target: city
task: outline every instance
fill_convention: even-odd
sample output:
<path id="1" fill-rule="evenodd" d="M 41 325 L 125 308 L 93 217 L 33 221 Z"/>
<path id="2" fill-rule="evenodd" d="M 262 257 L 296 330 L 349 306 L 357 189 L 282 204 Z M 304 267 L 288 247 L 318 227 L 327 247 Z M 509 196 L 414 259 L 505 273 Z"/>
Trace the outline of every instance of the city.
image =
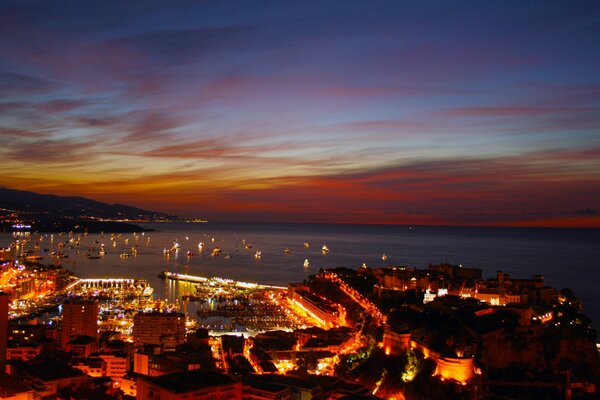
<path id="1" fill-rule="evenodd" d="M 60 258 L 52 256 L 53 264 L 42 264 L 32 245 L 43 242 L 43 237 L 15 232 L 12 244 L 0 252 L 2 289 L 8 336 L 5 342 L 7 379 L 1 386 L 14 391 L 10 398 L 152 398 L 291 399 L 379 398 L 383 399 L 456 398 L 492 398 L 517 389 L 531 395 L 552 398 L 584 398 L 595 395 L 599 369 L 596 335 L 574 292 L 545 286 L 543 275 L 515 279 L 500 270 L 494 278 L 483 278 L 481 270 L 448 264 L 429 265 L 427 269 L 399 266 L 321 269 L 308 280 L 283 287 L 164 271 L 160 275 L 165 284 L 178 284 L 181 295 L 174 303 L 159 299 L 147 280 L 140 278 L 78 278 L 60 265 Z M 78 243 L 88 237 L 71 233 L 65 243 Z"/>
<path id="2" fill-rule="evenodd" d="M 0 11 L 0 400 L 589 400 L 600 398 L 600 171 L 600 1 L 596 0 L 416 0 L 258 0 L 125 0 L 1 0 Z"/>

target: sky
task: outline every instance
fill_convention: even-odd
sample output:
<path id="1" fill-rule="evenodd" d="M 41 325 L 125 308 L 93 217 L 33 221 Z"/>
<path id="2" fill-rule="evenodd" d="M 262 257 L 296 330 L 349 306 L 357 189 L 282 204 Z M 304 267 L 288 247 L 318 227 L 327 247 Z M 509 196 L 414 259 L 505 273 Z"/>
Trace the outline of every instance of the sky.
<path id="1" fill-rule="evenodd" d="M 110 203 L 120 203 L 191 217 L 219 220 L 291 222 L 522 226 L 600 227 L 600 1 L 273 1 L 1 1 L 0 8 L 0 186 L 51 194 L 83 196 Z"/>

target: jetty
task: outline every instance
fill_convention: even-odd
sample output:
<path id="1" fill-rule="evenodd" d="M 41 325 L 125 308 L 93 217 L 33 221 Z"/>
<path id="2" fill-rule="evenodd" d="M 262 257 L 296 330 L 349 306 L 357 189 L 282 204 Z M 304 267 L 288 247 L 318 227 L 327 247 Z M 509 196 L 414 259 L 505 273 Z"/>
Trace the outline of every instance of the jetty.
<path id="1" fill-rule="evenodd" d="M 287 287 L 268 285 L 239 281 L 218 277 L 210 277 L 210 278 L 185 274 L 176 273 L 168 271 L 162 271 L 159 275 L 161 278 L 195 283 L 207 284 L 217 286 L 226 286 L 247 289 L 259 289 L 282 290 L 287 290 Z"/>

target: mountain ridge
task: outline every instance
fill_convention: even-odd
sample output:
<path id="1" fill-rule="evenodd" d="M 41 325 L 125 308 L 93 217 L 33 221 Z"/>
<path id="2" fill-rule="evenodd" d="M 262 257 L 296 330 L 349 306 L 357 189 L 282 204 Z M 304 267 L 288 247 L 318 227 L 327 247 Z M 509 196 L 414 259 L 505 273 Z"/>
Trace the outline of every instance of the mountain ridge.
<path id="1" fill-rule="evenodd" d="M 41 232 L 60 232 L 64 231 L 97 232 L 105 231 L 120 232 L 134 232 L 145 231 L 146 229 L 129 222 L 154 222 L 187 221 L 183 218 L 156 211 L 151 211 L 119 203 L 110 204 L 80 196 L 62 196 L 51 194 L 44 194 L 28 191 L 0 187 L 0 229 L 4 231 L 10 231 L 26 229 Z"/>
<path id="2" fill-rule="evenodd" d="M 51 194 L 43 194 L 35 192 L 0 187 L 0 208 L 21 212 L 46 213 L 53 213 L 65 217 L 91 217 L 111 219 L 132 219 L 155 220 L 180 219 L 180 218 L 156 211 L 151 211 L 119 203 L 110 204 L 80 196 L 62 196 Z"/>

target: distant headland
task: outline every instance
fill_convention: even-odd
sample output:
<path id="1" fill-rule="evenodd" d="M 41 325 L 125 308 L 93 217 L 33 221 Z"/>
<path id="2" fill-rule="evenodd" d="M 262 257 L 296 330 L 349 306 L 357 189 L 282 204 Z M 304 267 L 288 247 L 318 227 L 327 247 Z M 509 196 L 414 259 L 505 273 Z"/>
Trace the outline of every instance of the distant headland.
<path id="1" fill-rule="evenodd" d="M 141 232 L 151 230 L 137 225 L 138 223 L 159 222 L 198 222 L 203 220 L 192 220 L 155 211 L 149 211 L 122 204 L 109 204 L 81 197 L 70 197 L 42 194 L 5 188 L 0 188 L 0 231 L 5 232 L 28 230 L 38 232 L 103 232 Z"/>

